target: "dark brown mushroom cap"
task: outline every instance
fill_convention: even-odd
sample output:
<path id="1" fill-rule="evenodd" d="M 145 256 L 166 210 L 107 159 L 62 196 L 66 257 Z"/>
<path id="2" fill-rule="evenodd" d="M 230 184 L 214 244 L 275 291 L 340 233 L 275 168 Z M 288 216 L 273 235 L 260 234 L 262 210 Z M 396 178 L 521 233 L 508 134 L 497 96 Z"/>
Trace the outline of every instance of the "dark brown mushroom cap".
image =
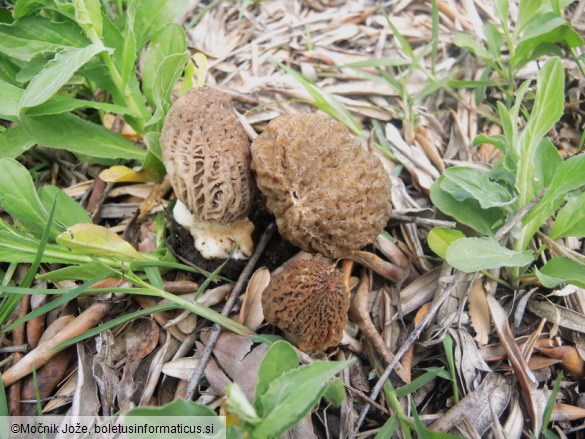
<path id="1" fill-rule="evenodd" d="M 282 330 L 287 338 L 305 352 L 323 351 L 338 345 L 342 338 L 344 328 L 347 318 L 349 299 L 343 280 L 342 274 L 332 266 L 313 260 L 296 260 L 284 267 L 283 271 L 272 277 L 269 284 L 262 294 L 262 304 L 265 318 L 268 322 Z"/>
<path id="2" fill-rule="evenodd" d="M 266 197 L 267 208 L 275 215 L 279 231 L 283 237 L 305 251 L 318 252 L 330 258 L 339 258 L 372 242 L 385 226 L 391 213 L 391 189 L 390 180 L 379 159 L 362 147 L 359 142 L 343 125 L 327 116 L 316 114 L 298 114 L 279 117 L 272 121 L 263 133 L 252 142 L 252 168 L 256 173 L 257 185 Z"/>
<path id="3" fill-rule="evenodd" d="M 161 145 L 165 166 L 176 195 L 189 209 L 196 220 L 200 221 L 227 224 L 246 217 L 253 201 L 254 186 L 250 168 L 250 152 L 249 141 L 244 129 L 234 113 L 231 99 L 227 94 L 208 88 L 197 88 L 191 90 L 175 101 L 166 117 L 161 136 Z"/>

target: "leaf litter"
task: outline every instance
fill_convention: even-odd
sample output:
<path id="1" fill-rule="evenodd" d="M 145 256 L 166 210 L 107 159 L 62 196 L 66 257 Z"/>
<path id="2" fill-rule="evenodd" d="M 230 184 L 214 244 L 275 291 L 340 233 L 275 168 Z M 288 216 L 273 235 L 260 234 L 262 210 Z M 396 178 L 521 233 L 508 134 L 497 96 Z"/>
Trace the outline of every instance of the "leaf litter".
<path id="1" fill-rule="evenodd" d="M 323 403 L 302 424 L 303 437 L 361 437 L 381 435 L 391 413 L 397 413 L 396 391 L 428 373 L 429 368 L 444 369 L 431 380 L 407 393 L 427 429 L 470 437 L 489 435 L 512 438 L 550 428 L 542 423 L 555 379 L 562 368 L 566 372 L 550 416 L 558 432 L 577 432 L 584 416 L 581 378 L 585 375 L 583 333 L 585 305 L 583 290 L 577 286 L 565 294 L 550 294 L 540 283 L 526 283 L 539 289 L 518 302 L 520 290 L 499 277 L 498 262 L 482 269 L 480 275 L 460 275 L 428 249 L 426 237 L 431 227 L 452 219 L 439 214 L 431 203 L 432 187 L 450 165 L 463 165 L 486 171 L 502 152 L 487 142 L 473 149 L 472 140 L 479 134 L 502 135 L 491 108 L 507 97 L 496 87 L 482 93 L 481 87 L 466 89 L 453 86 L 457 81 L 487 81 L 483 63 L 453 44 L 453 34 L 464 31 L 480 42 L 488 39 L 485 23 L 497 23 L 492 1 L 435 2 L 438 24 L 434 29 L 432 4 L 401 0 L 382 10 L 370 1 L 295 0 L 266 2 L 218 2 L 212 9 L 204 2 L 193 2 L 182 17 L 191 52 L 207 55 L 207 84 L 231 94 L 249 136 L 257 135 L 276 115 L 312 111 L 314 106 L 335 116 L 366 139 L 392 175 L 395 216 L 374 245 L 349 257 L 353 262 L 343 265 L 353 300 L 343 345 L 317 357 L 301 356 L 301 361 L 358 359 L 343 378 L 347 401 L 338 409 Z M 89 305 L 79 295 L 74 318 L 68 305 L 53 311 L 44 333 L 67 318 L 67 324 L 58 333 L 35 346 L 32 319 L 3 338 L 3 346 L 31 344 L 28 354 L 2 353 L 3 383 L 9 388 L 12 413 L 21 413 L 20 399 L 29 399 L 30 378 L 14 397 L 15 385 L 35 368 L 63 371 L 62 382 L 44 393 L 46 413 L 70 406 L 77 415 L 101 410 L 105 415 L 140 404 L 160 405 L 183 396 L 199 363 L 205 361 L 202 381 L 197 380 L 196 399 L 215 409 L 224 403 L 226 385 L 235 382 L 253 402 L 259 364 L 268 346 L 225 330 L 214 337 L 208 320 L 171 309 L 130 321 L 77 344 L 77 352 L 59 363 L 52 348 L 115 316 L 162 304 L 151 296 L 119 295 Z M 132 257 L 136 251 L 116 234 L 140 249 L 156 249 L 161 240 L 159 223 L 168 220 L 169 184 L 152 184 L 146 171 L 77 163 L 75 156 L 63 151 L 38 147 L 38 155 L 26 154 L 19 159 L 29 169 L 42 160 L 53 162 L 48 172 L 39 173 L 37 184 L 58 186 L 85 206 L 96 226 L 86 223 L 61 236 L 72 250 L 110 257 Z M 297 253 L 275 236 L 260 259 L 258 270 L 232 295 L 242 265 L 222 273 L 204 293 L 199 290 L 206 277 L 169 266 L 160 281 L 163 289 L 219 310 L 233 297 L 226 314 L 261 335 L 275 332 L 264 323 L 260 296 L 271 274 Z M 569 89 L 572 122 L 562 122 L 554 136 L 563 157 L 578 151 L 579 132 L 583 119 L 581 77 L 573 72 Z M 193 272 L 208 273 L 217 267 L 200 267 L 185 236 L 175 230 L 172 241 L 180 260 L 193 266 Z M 443 343 L 446 336 L 455 339 L 454 371 L 450 371 Z M 45 213 L 35 193 L 35 230 L 41 235 Z M 134 140 L 135 132 L 118 117 L 109 127 Z M 536 80 L 537 64 L 529 61 L 516 78 Z M 574 6 L 574 27 L 583 33 L 583 1 Z M 577 221 L 568 209 L 554 224 L 555 238 L 563 235 L 561 219 Z M 257 241 L 270 219 L 261 206 L 254 206 L 264 223 L 258 228 Z M 23 207 L 17 200 L 10 200 L 1 218 Z M 84 258 L 89 273 L 105 262 Z M 395 366 L 387 381 L 378 381 L 388 363 Z M 564 249 L 569 239 L 558 241 L 558 252 L 583 258 Z M 42 270 L 48 275 L 58 266 L 43 263 Z M 457 400 L 452 392 L 453 376 L 462 399 Z M 493 259 L 509 255 L 496 247 Z M 302 73 L 294 76 L 281 65 Z M 464 269 L 470 263 L 460 254 Z M 436 31 L 435 50 L 430 46 Z M 519 316 L 511 328 L 512 316 Z"/>

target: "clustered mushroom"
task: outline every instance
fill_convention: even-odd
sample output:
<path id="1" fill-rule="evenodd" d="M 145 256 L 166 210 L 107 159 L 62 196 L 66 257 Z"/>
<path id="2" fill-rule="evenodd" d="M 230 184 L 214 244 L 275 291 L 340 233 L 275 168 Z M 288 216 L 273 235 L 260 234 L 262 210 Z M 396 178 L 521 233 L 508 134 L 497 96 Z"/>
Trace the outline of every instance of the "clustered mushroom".
<path id="1" fill-rule="evenodd" d="M 252 168 L 256 173 L 257 186 L 265 196 L 268 209 L 274 214 L 280 235 L 306 252 L 318 252 L 329 258 L 340 258 L 373 242 L 386 224 L 391 214 L 391 187 L 390 180 L 379 159 L 361 147 L 360 141 L 351 135 L 346 127 L 327 116 L 316 114 L 297 114 L 279 117 L 271 122 L 263 133 L 252 142 Z"/>
<path id="2" fill-rule="evenodd" d="M 235 242 L 237 249 L 232 256 L 236 259 L 244 259 L 250 256 L 253 250 L 252 233 L 255 225 L 246 218 L 253 201 L 254 191 L 253 179 L 250 170 L 250 152 L 249 141 L 244 129 L 234 113 L 230 97 L 224 93 L 208 88 L 194 88 L 175 101 L 166 117 L 161 135 L 161 144 L 163 159 L 171 184 L 178 199 L 174 209 L 174 220 L 191 231 L 196 249 L 207 259 L 229 257 Z"/>
<path id="3" fill-rule="evenodd" d="M 363 148 L 360 142 L 340 123 L 324 115 L 304 114 L 282 116 L 272 121 L 254 141 L 250 147 L 246 134 L 234 114 L 230 98 L 221 92 L 206 88 L 192 90 L 175 102 L 166 118 L 161 139 L 164 161 L 178 200 L 174 212 L 177 222 L 191 230 L 197 250 L 206 258 L 226 258 L 234 242 L 240 247 L 235 257 L 246 258 L 252 253 L 251 234 L 255 226 L 246 218 L 253 196 L 251 169 L 256 172 L 256 184 L 264 195 L 268 209 L 274 214 L 279 231 L 283 237 L 303 250 L 335 259 L 344 257 L 372 242 L 384 227 L 391 213 L 390 179 L 379 160 Z M 266 320 L 281 329 L 286 337 L 306 352 L 323 351 L 338 344 L 342 337 L 350 300 L 341 274 L 333 264 L 326 264 L 315 259 L 300 259 L 287 264 L 282 271 L 274 276 L 262 295 L 262 304 Z"/>
<path id="4" fill-rule="evenodd" d="M 308 260 L 299 259 L 289 263 L 281 272 L 273 276 L 262 295 L 262 304 L 265 317 L 268 322 L 280 328 L 288 339 L 297 345 L 299 349 L 307 352 L 322 351 L 338 345 L 341 340 L 349 306 L 349 297 L 344 284 L 342 274 L 331 264 L 326 264 L 313 259 Z"/>

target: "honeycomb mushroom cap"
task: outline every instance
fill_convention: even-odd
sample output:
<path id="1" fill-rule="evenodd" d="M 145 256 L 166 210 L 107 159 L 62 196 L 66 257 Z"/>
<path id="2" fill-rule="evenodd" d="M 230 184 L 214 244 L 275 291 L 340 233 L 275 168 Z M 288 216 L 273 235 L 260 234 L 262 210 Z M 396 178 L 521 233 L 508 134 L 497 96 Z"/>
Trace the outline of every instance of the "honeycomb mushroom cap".
<path id="1" fill-rule="evenodd" d="M 250 150 L 249 141 L 244 129 L 234 113 L 231 99 L 227 94 L 208 88 L 194 88 L 176 100 L 167 114 L 161 136 L 161 145 L 164 163 L 172 186 L 178 199 L 186 205 L 193 215 L 195 220 L 224 224 L 228 224 L 246 217 L 253 201 L 254 189 L 253 180 L 250 170 Z"/>
<path id="2" fill-rule="evenodd" d="M 252 142 L 252 168 L 256 173 L 257 185 L 266 198 L 267 207 L 275 216 L 279 231 L 284 238 L 307 252 L 318 252 L 330 258 L 339 258 L 372 242 L 385 226 L 391 213 L 391 186 L 389 177 L 379 159 L 362 147 L 360 142 L 343 125 L 327 116 L 316 114 L 298 114 L 279 117 L 271 122 L 265 131 Z"/>
<path id="3" fill-rule="evenodd" d="M 349 298 L 343 280 L 342 274 L 330 265 L 313 260 L 297 260 L 290 263 L 279 273 L 272 277 L 269 284 L 262 294 L 262 306 L 266 320 L 273 325 L 279 327 L 290 341 L 297 345 L 299 349 L 308 352 L 322 351 L 338 345 L 342 338 L 349 305 Z"/>

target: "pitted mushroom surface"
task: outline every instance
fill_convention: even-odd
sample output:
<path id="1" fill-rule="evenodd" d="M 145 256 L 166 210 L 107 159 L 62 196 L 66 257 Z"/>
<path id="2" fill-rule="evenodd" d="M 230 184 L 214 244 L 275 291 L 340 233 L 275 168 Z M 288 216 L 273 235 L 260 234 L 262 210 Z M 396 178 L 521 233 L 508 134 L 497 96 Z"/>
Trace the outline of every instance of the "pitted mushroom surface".
<path id="1" fill-rule="evenodd" d="M 331 347 L 337 346 L 342 339 L 343 331 L 347 318 L 349 299 L 343 280 L 343 276 L 334 266 L 313 260 L 296 260 L 286 265 L 282 271 L 273 277 L 262 295 L 262 305 L 264 314 L 267 321 L 282 330 L 287 338 L 305 352 L 324 351 Z"/>
<path id="2" fill-rule="evenodd" d="M 265 196 L 268 209 L 275 215 L 279 231 L 284 238 L 307 252 L 318 252 L 330 258 L 340 258 L 374 241 L 388 221 L 391 211 L 391 189 L 390 180 L 379 159 L 362 147 L 359 141 L 343 125 L 327 116 L 316 114 L 298 114 L 279 117 L 271 122 L 263 133 L 252 142 L 252 168 L 256 173 L 257 185 Z"/>
<path id="3" fill-rule="evenodd" d="M 246 218 L 253 201 L 254 193 L 253 179 L 250 170 L 250 147 L 248 138 L 233 109 L 230 97 L 224 93 L 208 88 L 197 88 L 191 90 L 175 101 L 167 115 L 161 136 L 163 159 L 172 186 L 178 199 L 174 212 L 177 222 L 190 230 L 194 238 L 197 250 L 206 258 L 224 258 L 228 256 L 235 241 L 239 248 L 235 255 L 237 259 L 251 256 L 253 248 L 251 236 L 255 226 Z"/>

